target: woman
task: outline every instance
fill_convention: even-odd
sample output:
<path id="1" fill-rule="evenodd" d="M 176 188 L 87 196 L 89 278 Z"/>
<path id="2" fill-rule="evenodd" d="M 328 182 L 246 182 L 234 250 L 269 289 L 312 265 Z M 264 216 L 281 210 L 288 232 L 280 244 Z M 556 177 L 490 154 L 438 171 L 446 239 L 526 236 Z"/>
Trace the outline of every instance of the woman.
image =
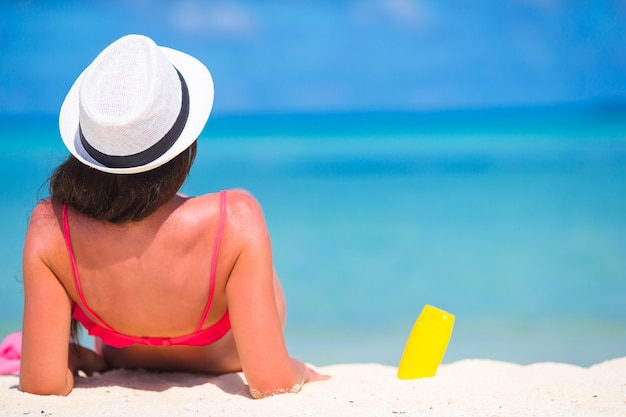
<path id="1" fill-rule="evenodd" d="M 23 255 L 25 300 L 20 388 L 29 393 L 67 395 L 72 389 L 76 371 L 93 372 L 119 367 L 218 374 L 243 370 L 252 396 L 256 398 L 287 392 L 297 392 L 305 382 L 326 379 L 287 354 L 282 331 L 286 313 L 283 293 L 273 268 L 270 241 L 260 206 L 249 193 L 235 190 L 191 198 L 176 194 L 188 175 L 196 153 L 196 140 L 208 118 L 213 102 L 213 84 L 208 70 L 199 61 L 179 51 L 157 46 L 150 38 L 130 34 L 109 45 L 79 77 L 67 95 L 59 114 L 61 137 L 72 156 L 56 170 L 50 181 L 51 198 L 40 203 L 31 214 Z M 81 323 L 96 339 L 97 353 L 78 346 L 69 347 L 73 319 Z"/>

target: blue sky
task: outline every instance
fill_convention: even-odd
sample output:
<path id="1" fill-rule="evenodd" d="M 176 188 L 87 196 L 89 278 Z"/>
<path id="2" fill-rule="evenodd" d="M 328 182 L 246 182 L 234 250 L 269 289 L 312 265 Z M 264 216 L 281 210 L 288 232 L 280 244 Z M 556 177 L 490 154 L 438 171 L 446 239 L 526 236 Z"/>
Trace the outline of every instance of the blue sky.
<path id="1" fill-rule="evenodd" d="M 216 83 L 215 112 L 221 114 L 332 111 L 421 110 L 538 105 L 609 101 L 626 103 L 626 1 L 512 0 L 508 1 L 392 0 L 319 0 L 215 1 L 185 0 L 69 1 L 18 1 L 0 4 L 0 113 L 56 112 L 74 79 L 104 46 L 126 33 L 142 33 L 152 37 L 158 43 L 188 52 L 202 60 L 210 68 Z"/>

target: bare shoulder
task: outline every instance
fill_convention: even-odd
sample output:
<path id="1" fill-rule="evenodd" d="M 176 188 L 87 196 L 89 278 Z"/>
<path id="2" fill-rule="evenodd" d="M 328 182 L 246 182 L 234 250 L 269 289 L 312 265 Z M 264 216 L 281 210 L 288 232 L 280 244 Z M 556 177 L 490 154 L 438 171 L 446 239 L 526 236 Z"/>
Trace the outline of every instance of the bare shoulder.
<path id="1" fill-rule="evenodd" d="M 43 258 L 53 250 L 62 239 L 62 234 L 60 222 L 60 214 L 61 208 L 48 199 L 40 202 L 33 210 L 30 217 L 26 236 L 23 255 L 27 259 L 32 256 Z"/>
<path id="2" fill-rule="evenodd" d="M 60 230 L 59 225 L 60 214 L 61 208 L 52 203 L 48 198 L 38 203 L 31 213 L 28 228 L 29 232 L 35 232 L 43 234 L 42 238 L 49 234 L 46 232 L 58 231 Z"/>
<path id="3" fill-rule="evenodd" d="M 241 221 L 253 221 L 263 219 L 263 212 L 260 204 L 256 198 L 248 191 L 241 189 L 228 190 L 228 202 L 229 216 L 232 216 Z"/>
<path id="4" fill-rule="evenodd" d="M 231 230 L 245 241 L 254 241 L 260 238 L 265 239 L 268 233 L 262 208 L 259 202 L 250 192 L 240 189 L 228 190 L 227 207 L 227 223 Z"/>
<path id="5" fill-rule="evenodd" d="M 254 196 L 249 192 L 243 189 L 224 190 L 227 192 L 227 203 L 228 217 L 233 217 L 237 218 L 262 215 L 261 206 Z M 192 197 L 181 196 L 186 200 L 184 205 L 190 207 L 195 217 L 201 213 L 208 214 L 212 212 L 218 212 L 220 208 L 220 193 L 211 193 Z"/>

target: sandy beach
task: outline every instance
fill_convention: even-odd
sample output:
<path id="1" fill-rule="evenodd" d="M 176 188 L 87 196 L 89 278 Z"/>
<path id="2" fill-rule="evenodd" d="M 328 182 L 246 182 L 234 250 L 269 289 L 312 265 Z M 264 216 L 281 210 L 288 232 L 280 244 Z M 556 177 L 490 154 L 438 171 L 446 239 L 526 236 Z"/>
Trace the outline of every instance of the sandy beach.
<path id="1" fill-rule="evenodd" d="M 542 363 L 523 365 L 480 359 L 464 360 L 441 366 L 436 377 L 405 381 L 397 379 L 395 367 L 376 364 L 340 364 L 316 368 L 332 376 L 329 381 L 307 384 L 299 394 L 288 394 L 260 400 L 251 400 L 242 374 L 232 374 L 215 377 L 181 374 L 161 374 L 138 371 L 119 370 L 87 378 L 78 379 L 75 389 L 68 397 L 39 397 L 18 391 L 18 376 L 0 376 L 0 416 L 73 416 L 86 417 L 131 415 L 170 416 L 204 415 L 209 416 L 482 416 L 490 417 L 519 416 L 626 416 L 626 356 L 586 368 L 560 363 Z"/>

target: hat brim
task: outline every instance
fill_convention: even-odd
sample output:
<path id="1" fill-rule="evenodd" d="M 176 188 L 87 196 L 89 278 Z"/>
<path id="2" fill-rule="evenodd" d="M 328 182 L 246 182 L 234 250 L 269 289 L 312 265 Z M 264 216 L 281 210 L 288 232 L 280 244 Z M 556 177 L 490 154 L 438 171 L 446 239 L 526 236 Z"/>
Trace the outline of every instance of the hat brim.
<path id="1" fill-rule="evenodd" d="M 66 96 L 61 108 L 59 116 L 59 127 L 61 136 L 65 145 L 72 155 L 84 164 L 104 172 L 119 174 L 130 174 L 148 171 L 164 164 L 183 152 L 198 138 L 206 123 L 212 109 L 214 94 L 214 88 L 212 78 L 209 71 L 199 60 L 185 53 L 169 48 L 160 46 L 159 47 L 170 61 L 182 75 L 187 85 L 189 93 L 189 114 L 184 128 L 175 143 L 160 157 L 144 165 L 125 168 L 114 168 L 106 166 L 92 158 L 84 148 L 80 140 L 79 131 L 79 91 L 84 72 L 77 78 Z"/>

